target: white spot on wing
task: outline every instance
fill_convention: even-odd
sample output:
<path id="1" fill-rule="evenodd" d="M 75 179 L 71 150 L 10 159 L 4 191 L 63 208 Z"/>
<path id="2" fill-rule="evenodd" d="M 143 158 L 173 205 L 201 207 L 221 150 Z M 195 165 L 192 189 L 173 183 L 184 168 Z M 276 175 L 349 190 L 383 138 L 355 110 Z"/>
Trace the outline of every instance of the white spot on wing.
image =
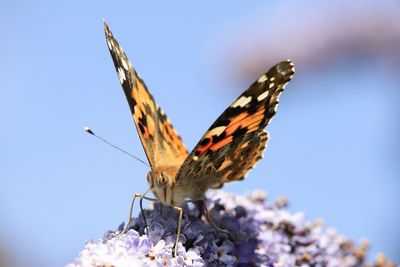
<path id="1" fill-rule="evenodd" d="M 128 66 L 126 62 L 126 59 L 123 59 L 122 62 L 123 67 L 127 70 L 128 70 Z"/>
<path id="2" fill-rule="evenodd" d="M 275 86 L 275 84 L 273 82 L 269 84 L 269 88 L 271 88 Z"/>
<path id="3" fill-rule="evenodd" d="M 126 78 L 125 73 L 122 68 L 118 68 L 118 73 L 119 79 L 122 85 L 123 82 Z"/>
<path id="4" fill-rule="evenodd" d="M 266 81 L 267 80 L 267 76 L 265 74 L 258 79 L 258 83 L 262 83 Z"/>
<path id="5" fill-rule="evenodd" d="M 107 40 L 108 47 L 111 49 L 112 49 L 112 42 L 109 40 Z"/>
<path id="6" fill-rule="evenodd" d="M 207 134 L 210 135 L 215 135 L 219 136 L 226 128 L 226 126 L 221 126 L 214 128 Z"/>
<path id="7" fill-rule="evenodd" d="M 252 97 L 251 96 L 245 97 L 247 96 L 241 96 L 239 99 L 234 102 L 234 103 L 230 106 L 234 108 L 238 106 L 243 107 L 247 105 L 251 101 Z"/>
<path id="8" fill-rule="evenodd" d="M 278 102 L 274 105 L 274 112 L 277 112 Z M 271 117 L 271 119 L 272 119 L 272 118 Z"/>
<path id="9" fill-rule="evenodd" d="M 265 91 L 264 93 L 260 94 L 257 98 L 258 101 L 260 102 L 266 98 L 269 94 L 269 91 Z"/>

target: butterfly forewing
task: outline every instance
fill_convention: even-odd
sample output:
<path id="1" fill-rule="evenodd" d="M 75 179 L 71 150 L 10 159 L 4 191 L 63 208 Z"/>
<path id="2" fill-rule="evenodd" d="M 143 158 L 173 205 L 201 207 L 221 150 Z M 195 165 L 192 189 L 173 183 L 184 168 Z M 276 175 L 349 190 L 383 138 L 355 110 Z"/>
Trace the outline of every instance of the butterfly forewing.
<path id="1" fill-rule="evenodd" d="M 133 118 L 136 127 L 147 157 L 152 168 L 156 173 L 158 169 L 167 169 L 171 174 L 175 174 L 179 167 L 186 157 L 188 153 L 182 141 L 165 114 L 156 104 L 153 97 L 148 90 L 142 79 L 138 75 L 132 66 L 123 50 L 113 36 L 107 24 L 104 23 L 107 44 L 114 63 L 115 68 L 127 99 Z M 171 172 L 171 169 L 176 170 Z"/>
<path id="2" fill-rule="evenodd" d="M 294 64 L 289 60 L 277 64 L 255 82 L 227 108 L 208 130 L 203 136 L 199 142 L 186 159 L 178 171 L 176 181 L 184 186 L 186 184 L 205 184 L 209 187 L 221 187 L 223 183 L 242 179 L 245 175 L 261 157 L 268 138 L 268 133 L 263 130 L 275 114 L 281 92 L 292 77 L 294 73 Z"/>

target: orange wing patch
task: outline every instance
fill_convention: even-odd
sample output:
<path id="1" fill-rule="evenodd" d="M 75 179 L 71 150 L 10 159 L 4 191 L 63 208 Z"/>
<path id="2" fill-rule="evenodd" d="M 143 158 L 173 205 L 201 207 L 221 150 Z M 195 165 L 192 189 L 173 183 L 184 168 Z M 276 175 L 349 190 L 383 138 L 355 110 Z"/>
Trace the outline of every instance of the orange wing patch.
<path id="1" fill-rule="evenodd" d="M 233 136 L 229 136 L 211 146 L 210 147 L 209 149 L 212 151 L 216 151 L 230 143 L 233 139 Z"/>

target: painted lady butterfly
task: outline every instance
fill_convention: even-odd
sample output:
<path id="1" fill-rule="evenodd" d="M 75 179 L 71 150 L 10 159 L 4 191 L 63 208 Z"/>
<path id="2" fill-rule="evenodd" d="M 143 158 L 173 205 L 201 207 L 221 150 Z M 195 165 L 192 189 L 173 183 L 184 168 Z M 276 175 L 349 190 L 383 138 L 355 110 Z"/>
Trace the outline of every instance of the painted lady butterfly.
<path id="1" fill-rule="evenodd" d="M 264 130 L 276 112 L 280 94 L 294 74 L 294 65 L 290 60 L 284 61 L 274 66 L 254 83 L 229 106 L 211 126 L 189 155 L 181 139 L 163 111 L 155 102 L 143 81 L 132 66 L 123 50 L 113 36 L 107 24 L 104 21 L 106 40 L 120 81 L 124 91 L 142 144 L 151 167 L 147 177 L 151 190 L 157 199 L 153 199 L 137 194 L 135 196 L 159 202 L 176 208 L 179 212 L 178 237 L 180 233 L 180 223 L 182 219 L 182 205 L 189 200 L 194 201 L 203 199 L 206 191 L 210 188 L 220 188 L 227 182 L 242 180 L 246 174 L 262 156 L 269 134 Z"/>

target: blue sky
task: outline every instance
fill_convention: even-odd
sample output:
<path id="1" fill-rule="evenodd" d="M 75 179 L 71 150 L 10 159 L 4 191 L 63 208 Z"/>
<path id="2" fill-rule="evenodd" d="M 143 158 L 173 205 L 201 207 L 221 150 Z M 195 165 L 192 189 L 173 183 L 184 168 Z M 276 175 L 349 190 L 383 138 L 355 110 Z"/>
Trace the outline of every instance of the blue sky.
<path id="1" fill-rule="evenodd" d="M 281 33 L 277 29 L 291 19 L 303 21 L 313 4 L 299 5 L 295 1 L 277 2 L 253 1 L 249 4 L 227 1 L 192 3 L 185 2 L 127 1 L 102 2 L 98 1 L 16 1 L 0 3 L 0 24 L 2 35 L 0 46 L 0 82 L 1 86 L 0 117 L 2 124 L 0 135 L 0 249 L 5 249 L 13 266 L 61 266 L 72 261 L 83 247 L 85 240 L 99 238 L 106 230 L 115 228 L 126 219 L 132 194 L 147 190 L 146 167 L 84 133 L 83 126 L 90 126 L 100 135 L 136 155 L 145 158 L 105 42 L 102 23 L 104 17 L 160 105 L 167 113 L 188 147 L 192 148 L 208 127 L 239 93 L 259 77 L 240 76 L 240 66 L 229 66 L 238 55 L 228 53 L 240 40 L 240 34 L 255 32 L 269 39 L 268 29 L 274 29 L 275 34 Z M 300 61 L 295 77 L 282 96 L 277 115 L 268 129 L 271 137 L 264 159 L 245 181 L 225 187 L 230 192 L 245 193 L 257 189 L 267 190 L 271 199 L 284 194 L 289 197 L 292 211 L 304 211 L 310 219 L 323 218 L 328 225 L 356 241 L 366 236 L 372 243 L 371 254 L 384 250 L 392 259 L 400 261 L 400 218 L 398 214 L 399 162 L 399 91 L 396 70 L 384 63 L 339 59 L 323 68 L 305 69 Z M 285 12 L 296 15 L 290 18 L 277 16 Z M 300 25 L 295 32 L 307 31 Z M 259 69 L 261 75 L 267 69 Z"/>

